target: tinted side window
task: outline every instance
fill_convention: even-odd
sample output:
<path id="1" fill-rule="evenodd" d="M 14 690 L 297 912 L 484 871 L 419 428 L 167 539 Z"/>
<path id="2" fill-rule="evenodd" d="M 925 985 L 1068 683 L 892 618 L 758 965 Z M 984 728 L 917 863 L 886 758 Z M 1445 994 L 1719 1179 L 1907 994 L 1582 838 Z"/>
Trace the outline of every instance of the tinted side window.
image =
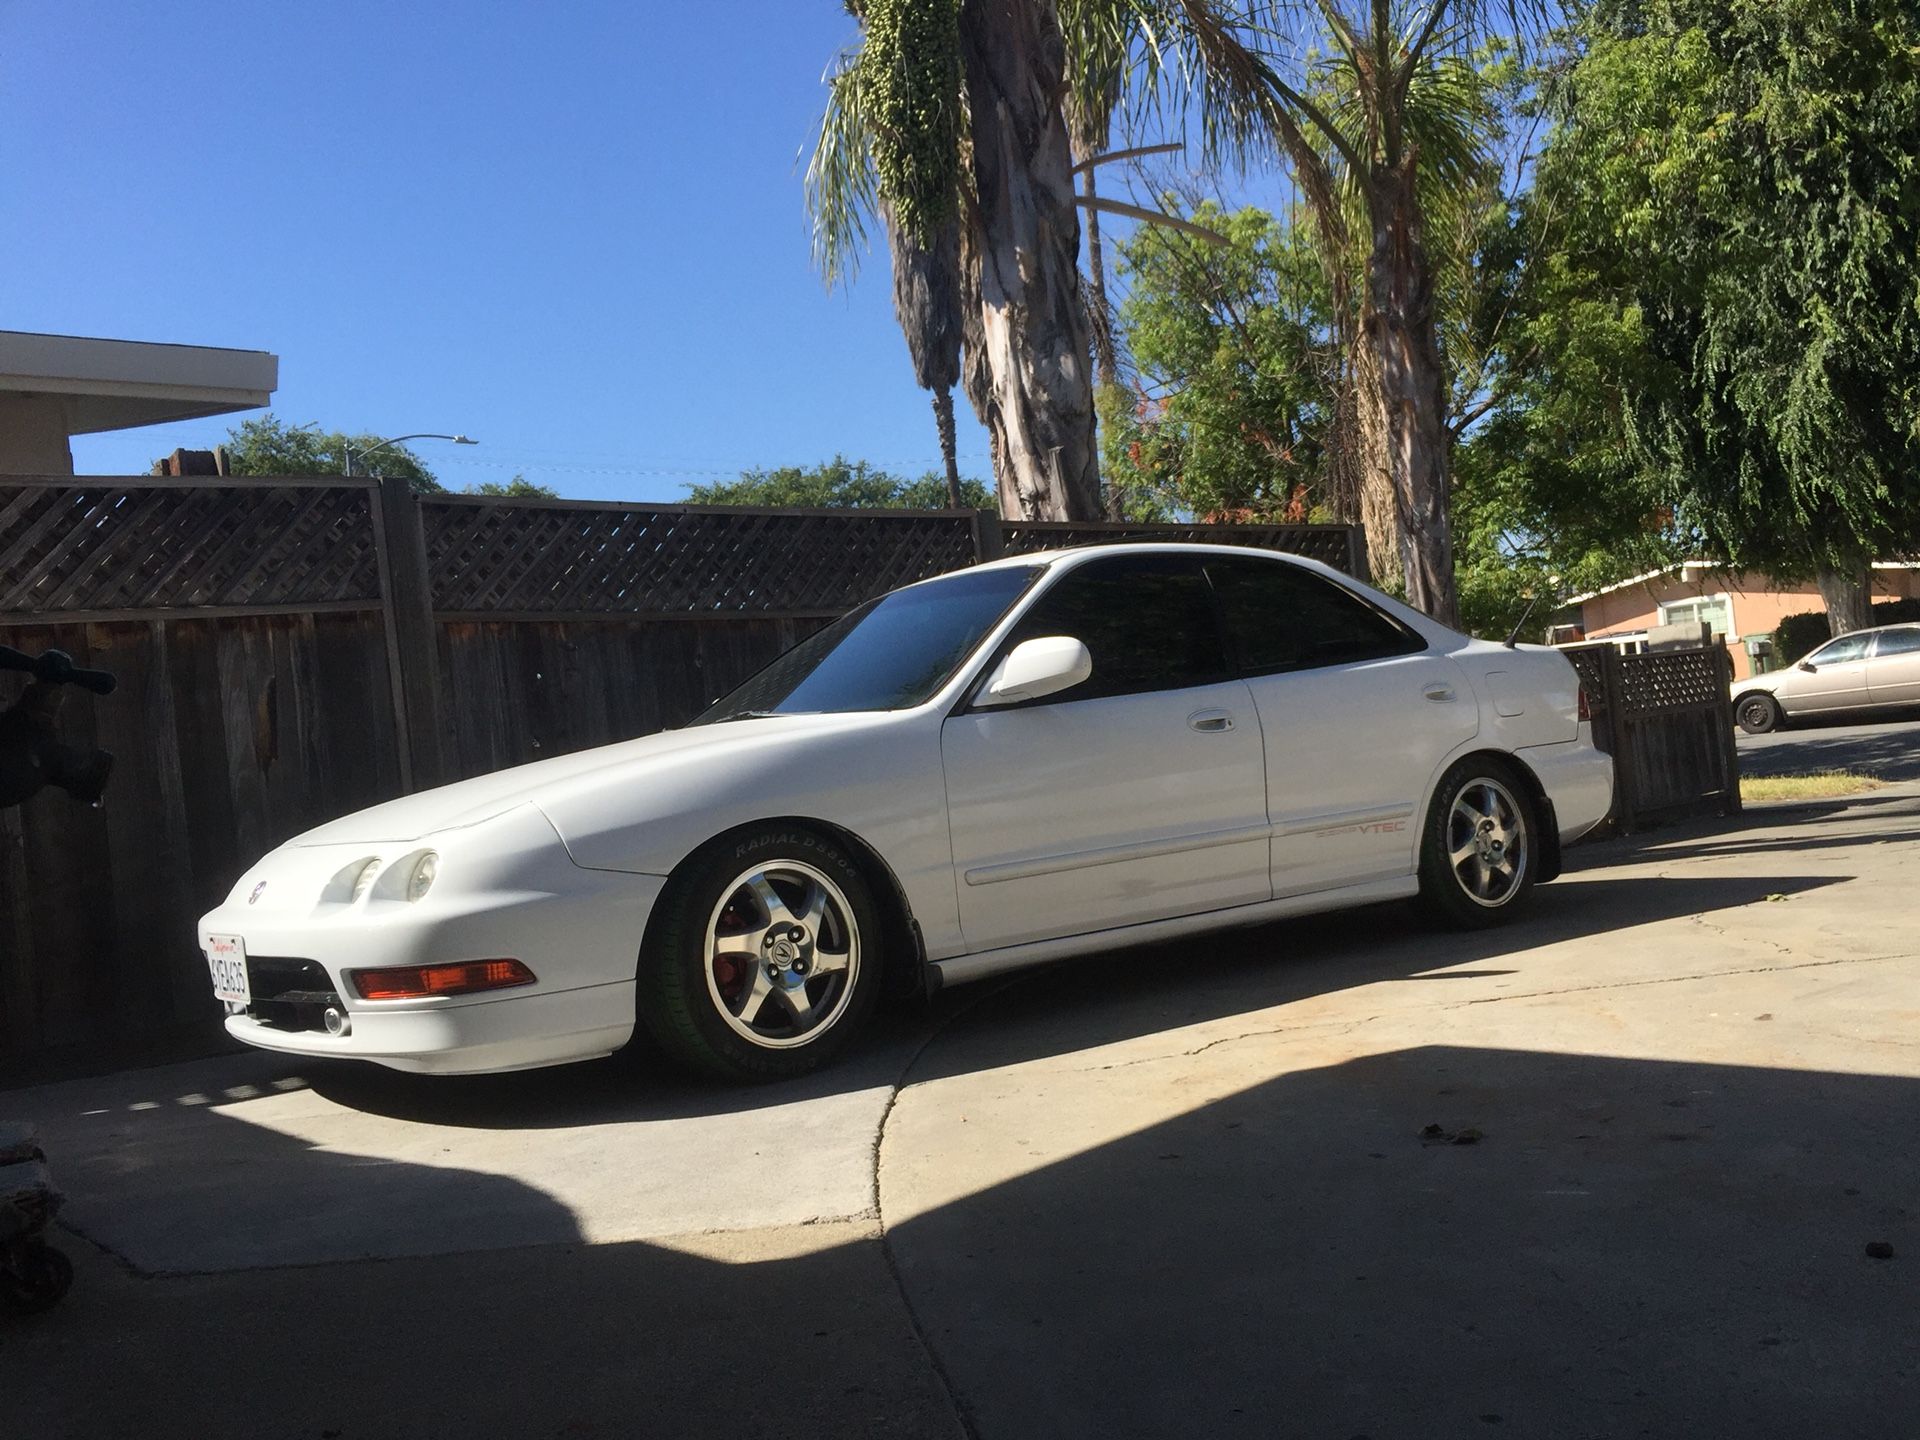
<path id="1" fill-rule="evenodd" d="M 1874 653 L 1876 658 L 1920 652 L 1920 628 L 1884 631 L 1878 638 Z"/>
<path id="2" fill-rule="evenodd" d="M 1042 595 L 1016 628 L 1012 642 L 1059 634 L 1081 639 L 1093 658 L 1092 674 L 1086 682 L 1057 696 L 1061 702 L 1158 690 L 1180 689 L 1213 682 L 1225 677 L 1228 667 L 1199 561 L 1188 557 L 1150 554 L 1097 560 L 1069 572 Z"/>
<path id="3" fill-rule="evenodd" d="M 1218 596 L 1229 639 L 1245 672 L 1257 674 L 1345 663 L 1417 652 L 1426 648 L 1424 640 L 1383 613 L 1332 582 L 1286 562 L 1231 559 L 1207 562 L 1206 571 Z"/>

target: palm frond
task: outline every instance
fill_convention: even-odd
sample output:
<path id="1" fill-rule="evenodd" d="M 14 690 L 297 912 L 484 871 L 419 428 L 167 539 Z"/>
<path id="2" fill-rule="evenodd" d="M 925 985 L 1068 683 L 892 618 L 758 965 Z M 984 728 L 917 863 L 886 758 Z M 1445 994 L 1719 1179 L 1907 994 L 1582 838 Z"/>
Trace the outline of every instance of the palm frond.
<path id="1" fill-rule="evenodd" d="M 806 202 L 811 221 L 814 260 L 829 287 L 852 281 L 866 246 L 868 229 L 877 207 L 877 174 L 873 158 L 873 135 L 859 46 L 841 52 L 826 75 L 827 102 L 805 176 Z"/>

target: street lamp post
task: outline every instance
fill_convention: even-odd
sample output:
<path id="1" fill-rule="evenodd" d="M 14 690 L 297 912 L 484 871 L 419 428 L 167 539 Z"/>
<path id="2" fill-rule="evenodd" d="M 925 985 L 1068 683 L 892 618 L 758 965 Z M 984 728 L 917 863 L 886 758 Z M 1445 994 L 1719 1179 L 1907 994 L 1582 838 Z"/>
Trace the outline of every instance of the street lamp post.
<path id="1" fill-rule="evenodd" d="M 429 438 L 445 440 L 462 445 L 474 445 L 480 443 L 464 434 L 446 434 L 434 432 L 419 432 L 386 439 L 357 452 L 358 459 L 363 462 L 369 456 L 381 450 L 411 440 Z M 350 443 L 343 441 L 343 475 L 353 476 L 356 453 Z"/>

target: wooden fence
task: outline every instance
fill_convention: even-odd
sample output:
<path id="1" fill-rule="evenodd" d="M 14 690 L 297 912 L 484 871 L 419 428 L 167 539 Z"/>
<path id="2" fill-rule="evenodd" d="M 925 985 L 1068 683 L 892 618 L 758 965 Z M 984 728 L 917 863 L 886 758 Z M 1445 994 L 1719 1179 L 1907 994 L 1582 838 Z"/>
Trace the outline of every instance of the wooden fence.
<path id="1" fill-rule="evenodd" d="M 1693 815 L 1737 813 L 1741 806 L 1731 701 L 1732 659 L 1723 646 L 1627 655 L 1607 643 L 1565 648 L 1581 677 L 1593 709 L 1595 742 L 1615 758 L 1614 827 L 1627 833 Z"/>
<path id="2" fill-rule="evenodd" d="M 93 810 L 51 793 L 0 814 L 0 1072 L 46 1052 L 133 1042 L 165 1028 L 216 1022 L 193 927 L 252 859 L 296 832 L 398 793 L 681 724 L 810 631 L 879 592 L 998 555 L 1119 539 L 1208 539 L 1301 552 L 1364 576 L 1362 541 L 1353 527 L 1025 525 L 975 511 L 805 511 L 411 495 L 402 484 L 370 479 L 0 478 L 0 641 L 28 651 L 58 647 L 122 680 L 111 698 L 68 692 L 68 738 L 113 749 L 119 760 L 105 806 Z"/>

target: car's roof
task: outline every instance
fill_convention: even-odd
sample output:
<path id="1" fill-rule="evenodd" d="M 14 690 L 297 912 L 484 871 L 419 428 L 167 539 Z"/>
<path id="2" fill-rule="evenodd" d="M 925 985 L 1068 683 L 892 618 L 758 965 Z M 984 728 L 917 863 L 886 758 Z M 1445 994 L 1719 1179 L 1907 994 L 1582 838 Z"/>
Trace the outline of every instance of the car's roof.
<path id="1" fill-rule="evenodd" d="M 1067 547 L 1003 556 L 976 568 L 1005 567 L 1066 562 L 1077 563 L 1099 556 L 1126 553 L 1159 553 L 1217 555 L 1226 552 L 1296 563 L 1315 565 L 1320 563 L 1308 557 L 1255 546 L 1181 541 L 1152 541 L 1136 540 Z"/>
<path id="2" fill-rule="evenodd" d="M 1875 626 L 1864 627 L 1835 636 L 1832 640 L 1838 640 L 1857 635 L 1868 635 L 1894 629 L 1920 629 L 1920 621 L 1897 621 Z M 1830 641 L 1822 643 L 1833 643 Z"/>

